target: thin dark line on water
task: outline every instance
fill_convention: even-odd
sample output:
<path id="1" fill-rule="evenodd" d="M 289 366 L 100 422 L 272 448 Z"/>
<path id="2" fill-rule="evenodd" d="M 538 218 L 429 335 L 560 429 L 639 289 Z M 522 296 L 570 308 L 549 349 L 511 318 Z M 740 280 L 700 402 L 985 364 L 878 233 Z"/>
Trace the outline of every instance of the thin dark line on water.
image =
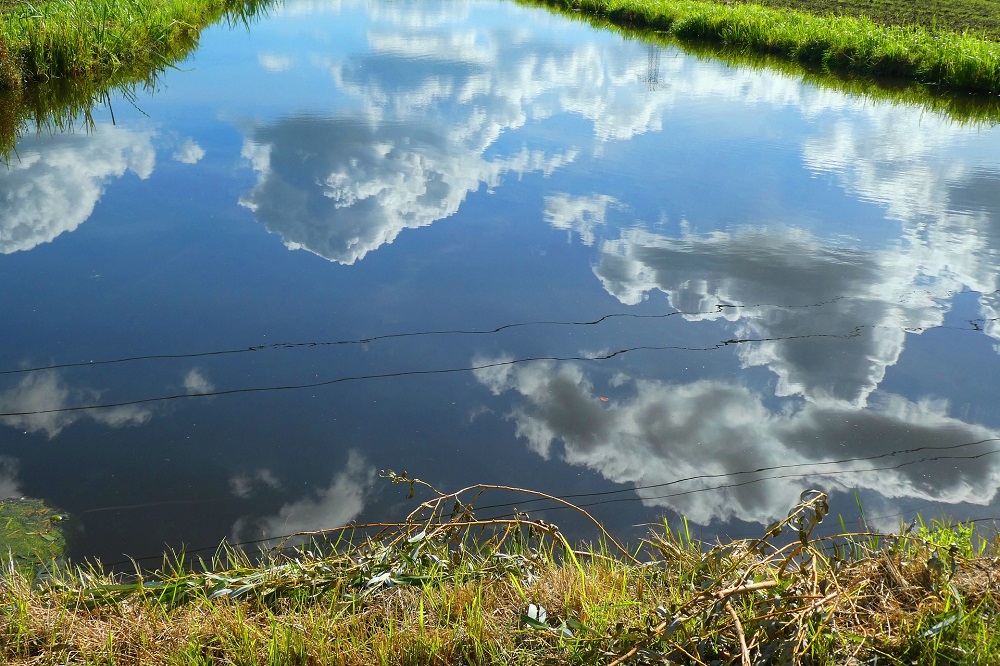
<path id="1" fill-rule="evenodd" d="M 258 392 L 308 389 L 361 380 L 464 372 L 538 361 L 603 361 L 634 351 L 714 351 L 731 345 L 815 338 L 855 338 L 866 328 L 888 328 L 880 326 L 860 325 L 847 334 L 810 334 L 791 336 L 727 339 L 708 347 L 642 346 L 624 348 L 601 356 L 544 356 L 505 360 L 493 363 L 456 368 L 446 368 L 342 377 L 308 384 L 234 389 L 203 393 L 179 394 L 112 403 L 23 412 L 0 413 L 0 418 L 119 407 L 162 401 Z M 541 325 L 593 326 L 613 318 L 661 319 L 678 315 L 712 314 L 725 310 L 761 307 L 777 307 L 785 309 L 820 307 L 849 297 L 840 296 L 825 302 L 809 305 L 780 306 L 769 304 L 741 305 L 719 303 L 714 310 L 699 312 L 675 312 L 653 315 L 626 313 L 612 313 L 591 321 L 539 321 L 508 324 L 489 330 L 448 330 L 387 334 L 360 339 L 328 342 L 276 343 L 241 348 L 181 354 L 159 354 L 0 371 L 0 375 L 16 374 L 63 368 L 113 364 L 147 360 L 192 358 L 270 350 L 371 343 L 382 340 L 437 335 L 489 335 L 513 328 Z M 931 456 L 882 467 L 823 471 L 765 476 L 740 482 L 687 490 L 651 497 L 629 497 L 605 499 L 575 506 L 583 508 L 614 503 L 662 499 L 741 487 L 770 480 L 804 478 L 817 474 L 828 476 L 892 470 L 916 464 L 941 460 L 974 460 L 1000 452 L 995 450 L 967 456 Z M 601 497 L 699 480 L 752 474 L 783 469 L 817 467 L 885 458 L 922 451 L 952 450 L 999 440 L 987 439 L 954 445 L 917 447 L 863 457 L 766 467 L 723 474 L 699 475 L 667 482 L 600 492 L 563 495 L 564 499 Z M 190 505 L 217 502 L 228 498 L 190 500 L 171 500 L 92 508 L 79 513 L 119 511 L 174 505 Z M 968 320 L 970 327 L 937 326 L 933 327 L 978 332 L 983 330 L 977 322 L 995 322 L 998 318 L 980 319 Z M 284 540 L 295 535 L 290 534 L 228 544 L 239 547 Z M 477 510 L 527 505 L 544 500 L 538 498 L 477 508 Z M 111 567 L 163 558 L 162 554 L 125 560 L 107 565 Z M 218 544 L 195 549 L 184 549 L 185 554 L 218 549 Z M 542 511 L 552 511 L 569 507 L 558 505 L 535 509 Z M 962 522 L 996 521 L 996 517 L 981 517 Z M 923 331 L 925 327 L 907 327 L 903 331 Z M 873 520 L 885 517 L 869 517 Z"/>
<path id="2" fill-rule="evenodd" d="M 228 355 L 271 350 L 358 345 L 393 339 L 446 335 L 489 335 L 516 328 L 534 326 L 594 326 L 614 318 L 659 319 L 685 314 L 692 315 L 709 314 L 731 306 L 720 304 L 718 310 L 692 313 L 673 312 L 654 315 L 646 315 L 630 313 L 612 313 L 591 321 L 536 321 L 507 324 L 488 330 L 471 329 L 435 330 L 386 334 L 362 338 L 331 341 L 288 342 L 261 344 L 246 347 L 188 353 L 166 354 L 153 354 L 102 360 L 65 363 L 19 369 L 1 370 L 0 375 L 29 373 L 46 370 L 107 365 L 149 360 L 169 360 Z"/>
<path id="3" fill-rule="evenodd" d="M 611 313 L 589 321 L 548 321 L 544 320 L 506 324 L 492 329 L 450 329 L 384 334 L 362 338 L 330 341 L 288 342 L 260 344 L 246 347 L 183 353 L 165 353 L 140 355 L 108 359 L 60 363 L 38 366 L 0 370 L 0 376 L 23 374 L 52 370 L 87 367 L 94 367 L 144 361 L 190 359 L 268 351 L 359 345 L 394 339 L 450 335 L 491 335 L 511 329 L 535 326 L 595 326 L 612 319 L 624 318 L 641 319 L 663 319 L 675 316 L 694 316 L 719 313 L 729 309 L 747 309 L 765 307 L 785 309 L 811 308 L 824 306 L 849 297 L 836 297 L 828 301 L 806 305 L 777 305 L 764 303 L 744 305 L 720 303 L 713 310 L 699 311 L 677 311 L 659 314 Z M 937 325 L 930 327 L 918 326 L 897 328 L 865 324 L 857 326 L 858 331 L 866 328 L 899 330 L 914 333 L 935 329 L 984 333 L 984 324 L 1000 321 L 1000 318 L 978 318 L 968 320 L 969 327 Z M 725 344 L 793 339 L 779 337 L 741 340 L 728 340 Z M 705 348 L 691 348 L 690 351 L 711 351 L 717 347 Z M 838 337 L 813 334 L 793 337 Z"/>
<path id="4" fill-rule="evenodd" d="M 164 506 L 193 505 L 219 502 L 229 498 L 210 498 L 208 499 L 192 499 L 188 500 L 182 499 L 166 500 L 124 505 L 120 505 L 106 506 L 82 510 L 77 513 L 86 514 L 104 512 L 131 510 Z"/>
<path id="5" fill-rule="evenodd" d="M 819 308 L 849 298 L 843 295 L 812 304 L 782 305 L 765 303 L 747 304 L 717 303 L 713 309 L 698 311 L 677 311 L 657 314 L 609 313 L 592 320 L 544 320 L 508 323 L 489 329 L 447 329 L 383 334 L 361 338 L 327 341 L 265 343 L 243 347 L 183 353 L 159 353 L 98 360 L 58 363 L 48 365 L 0 370 L 0 375 L 24 374 L 48 370 L 109 365 L 152 360 L 176 360 L 248 353 L 273 350 L 360 345 L 392 339 L 447 335 L 491 335 L 511 329 L 535 326 L 595 326 L 613 319 L 663 319 L 676 316 L 695 316 L 720 313 L 724 311 L 767 307 L 785 309 Z"/>
<path id="6" fill-rule="evenodd" d="M 646 345 L 619 349 L 607 354 L 588 356 L 538 356 L 507 360 L 484 364 L 448 368 L 402 371 L 341 377 L 309 383 L 228 389 L 194 393 L 184 393 L 96 404 L 0 413 L 0 418 L 18 417 L 124 407 L 159 402 L 196 398 L 208 398 L 232 395 L 302 390 L 330 386 L 348 382 L 418 376 L 454 374 L 542 361 L 557 362 L 599 362 L 637 351 L 713 351 L 732 345 L 802 339 L 829 338 L 848 339 L 859 336 L 862 327 L 858 327 L 846 334 L 808 334 L 792 336 L 761 338 L 733 338 L 705 347 L 697 347 Z"/>

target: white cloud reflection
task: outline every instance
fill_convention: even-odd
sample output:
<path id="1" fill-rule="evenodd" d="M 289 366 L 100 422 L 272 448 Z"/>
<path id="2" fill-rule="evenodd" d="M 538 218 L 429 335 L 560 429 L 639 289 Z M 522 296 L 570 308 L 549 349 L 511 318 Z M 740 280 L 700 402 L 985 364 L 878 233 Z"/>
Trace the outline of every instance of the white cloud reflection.
<path id="1" fill-rule="evenodd" d="M 262 53 L 258 55 L 258 63 L 267 71 L 275 73 L 287 71 L 292 67 L 292 59 L 287 56 L 270 53 Z"/>
<path id="2" fill-rule="evenodd" d="M 288 249 L 305 249 L 329 260 L 350 266 L 371 251 L 391 242 L 405 229 L 419 228 L 453 215 L 470 192 L 498 185 L 504 173 L 548 172 L 573 158 L 573 154 L 551 155 L 524 150 L 505 158 L 484 160 L 479 153 L 449 144 L 448 139 L 431 127 L 385 125 L 374 127 L 361 118 L 322 119 L 296 118 L 257 131 L 254 140 L 245 142 L 243 153 L 259 174 L 256 187 L 240 199 L 272 231 L 281 235 Z"/>
<path id="3" fill-rule="evenodd" d="M 213 392 L 215 388 L 214 384 L 210 381 L 201 369 L 197 368 L 193 368 L 185 374 L 183 382 L 186 392 L 190 394 L 207 394 Z"/>
<path id="4" fill-rule="evenodd" d="M 848 193 L 885 208 L 887 218 L 901 224 L 901 242 L 895 262 L 913 273 L 938 298 L 966 290 L 980 293 L 981 316 L 986 320 L 985 332 L 1000 341 L 1000 331 L 996 324 L 996 294 L 1000 286 L 1000 167 L 996 162 L 996 132 L 991 128 L 966 128 L 914 108 L 883 104 L 864 109 L 860 119 L 832 124 L 827 131 L 804 142 L 803 153 L 805 164 L 814 171 L 834 174 Z"/>
<path id="5" fill-rule="evenodd" d="M 16 498 L 22 496 L 17 476 L 18 476 L 19 467 L 17 459 L 9 456 L 0 456 L 0 499 Z"/>
<path id="6" fill-rule="evenodd" d="M 920 276 L 919 267 L 902 260 L 899 247 L 882 251 L 860 250 L 824 242 L 807 232 L 788 228 L 744 227 L 731 231 L 697 235 L 685 230 L 677 239 L 640 230 L 624 232 L 621 239 L 603 243 L 600 260 L 593 270 L 609 293 L 628 305 L 637 303 L 654 288 L 667 294 L 669 302 L 691 321 L 724 320 L 736 321 L 736 337 L 762 341 L 740 345 L 738 352 L 744 367 L 767 366 L 778 376 L 777 396 L 800 395 L 814 401 L 834 400 L 861 407 L 902 353 L 907 329 L 915 331 L 941 325 L 946 309 L 947 285 L 937 294 L 913 288 Z"/>
<path id="7" fill-rule="evenodd" d="M 330 485 L 305 498 L 282 506 L 277 513 L 253 523 L 259 533 L 266 537 L 277 537 L 304 531 L 310 531 L 341 526 L 356 518 L 363 510 L 377 475 L 375 470 L 358 451 L 350 450 L 345 468 L 335 474 Z M 242 521 L 233 528 L 237 538 L 249 523 Z M 241 482 L 234 490 L 244 488 Z M 266 480 L 258 474 L 257 481 Z"/>
<path id="8" fill-rule="evenodd" d="M 968 458 L 994 449 L 1000 432 L 948 416 L 945 402 L 913 402 L 897 395 L 883 395 L 863 411 L 841 403 L 805 403 L 797 410 L 772 412 L 758 395 L 744 387 L 708 380 L 682 384 L 618 377 L 617 397 L 604 403 L 581 367 L 572 363 L 534 362 L 516 366 L 502 365 L 474 372 L 477 379 L 496 395 L 512 391 L 520 399 L 511 416 L 518 435 L 543 458 L 558 454 L 569 464 L 587 467 L 618 483 L 639 486 L 664 484 L 691 477 L 701 477 L 681 484 L 636 490 L 645 505 L 671 508 L 698 523 L 735 519 L 763 524 L 783 515 L 805 487 L 872 490 L 887 498 L 985 505 L 995 498 L 1000 480 L 1000 461 L 994 456 Z M 746 472 L 776 465 L 787 469 L 753 475 Z M 765 479 L 769 475 L 801 475 L 801 477 Z"/>
<path id="9" fill-rule="evenodd" d="M 230 490 L 234 496 L 244 499 L 251 497 L 259 488 L 273 489 L 277 489 L 281 487 L 281 482 L 271 470 L 265 468 L 261 468 L 252 472 L 243 472 L 230 478 L 229 484 Z"/>
<path id="10" fill-rule="evenodd" d="M 605 195 L 573 196 L 565 193 L 556 193 L 545 198 L 545 218 L 548 223 L 555 228 L 575 232 L 580 238 L 581 242 L 588 246 L 594 245 L 595 240 L 595 230 L 605 224 L 608 207 L 619 204 L 613 197 Z"/>
<path id="11" fill-rule="evenodd" d="M 172 157 L 177 161 L 187 164 L 194 164 L 200 161 L 205 156 L 206 151 L 191 138 L 187 138 L 179 145 Z"/>
<path id="12" fill-rule="evenodd" d="M 155 151 L 151 143 L 152 133 L 99 124 L 94 131 L 85 135 L 72 134 L 24 139 L 19 146 L 19 156 L 11 160 L 8 168 L 0 173 L 0 255 L 30 250 L 78 227 L 90 217 L 106 186 L 112 178 L 120 178 L 130 171 L 145 180 L 152 173 L 155 161 Z"/>
<path id="13" fill-rule="evenodd" d="M 499 138 L 525 127 L 528 122 L 563 113 L 582 115 L 594 124 L 596 142 L 626 139 L 661 127 L 662 96 L 654 90 L 642 95 L 650 70 L 650 52 L 643 48 L 621 49 L 619 44 L 557 44 L 541 37 L 559 18 L 501 27 L 486 22 L 466 23 L 459 9 L 468 3 L 446 4 L 438 21 L 432 8 L 365 7 L 373 26 L 368 35 L 369 54 L 339 58 L 313 59 L 329 73 L 336 88 L 361 104 L 361 112 L 328 120 L 298 116 L 261 128 L 245 141 L 243 153 L 259 176 L 256 187 L 240 199 L 272 231 L 281 235 L 289 249 L 305 249 L 338 263 L 353 264 L 371 251 L 393 241 L 403 230 L 422 227 L 455 214 L 470 193 L 499 186 L 505 174 L 548 173 L 575 160 L 580 148 L 557 151 L 531 147 L 497 150 Z"/>
<path id="14" fill-rule="evenodd" d="M 832 227 L 825 235 L 777 225 L 734 225 L 712 232 L 694 233 L 685 221 L 675 236 L 639 229 L 626 230 L 600 244 L 601 254 L 593 271 L 607 291 L 624 304 L 638 304 L 653 290 L 665 292 L 671 305 L 692 321 L 730 320 L 736 337 L 762 339 L 759 343 L 741 345 L 738 353 L 744 367 L 767 366 L 778 376 L 778 396 L 799 395 L 814 401 L 838 400 L 861 408 L 903 352 L 906 337 L 942 325 L 954 295 L 967 290 L 979 293 L 983 332 L 1000 340 L 997 312 L 1000 266 L 1000 172 L 982 166 L 988 156 L 975 154 L 996 145 L 976 131 L 902 105 L 877 103 L 855 108 L 834 122 L 816 124 L 817 134 L 804 140 L 802 161 L 810 172 L 833 174 L 850 196 L 884 210 L 884 227 L 873 234 L 890 237 L 887 242 L 863 244 Z"/>
<path id="15" fill-rule="evenodd" d="M 115 428 L 145 424 L 152 417 L 152 409 L 136 405 L 66 412 L 66 408 L 98 401 L 102 393 L 94 389 L 70 386 L 55 370 L 32 372 L 22 378 L 16 385 L 0 394 L 0 413 L 12 415 L 0 417 L 0 423 L 30 433 L 41 433 L 52 439 L 69 426 L 83 418 Z"/>

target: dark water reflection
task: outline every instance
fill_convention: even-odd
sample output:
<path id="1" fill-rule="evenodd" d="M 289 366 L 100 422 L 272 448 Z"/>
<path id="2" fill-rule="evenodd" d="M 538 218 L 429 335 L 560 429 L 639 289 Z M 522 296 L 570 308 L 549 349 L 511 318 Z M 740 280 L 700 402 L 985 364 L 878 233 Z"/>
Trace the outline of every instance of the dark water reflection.
<path id="1" fill-rule="evenodd" d="M 24 137 L 0 182 L 0 491 L 42 497 L 75 515 L 75 555 L 147 555 L 169 546 L 200 546 L 401 515 L 414 506 L 377 471 L 402 468 L 445 489 L 476 482 L 512 484 L 572 496 L 620 533 L 635 537 L 642 522 L 683 513 L 709 533 L 750 533 L 785 512 L 805 487 L 833 493 L 835 511 L 850 514 L 858 493 L 873 524 L 890 529 L 917 511 L 961 517 L 994 515 L 1000 462 L 997 368 L 1000 247 L 1000 144 L 991 127 L 962 125 L 915 107 L 851 97 L 774 72 L 746 70 L 617 37 L 510 3 L 289 3 L 249 33 L 217 29 L 183 68 L 165 77 L 158 95 L 95 117 L 91 132 Z M 536 504 L 530 508 L 561 524 L 573 518 Z"/>

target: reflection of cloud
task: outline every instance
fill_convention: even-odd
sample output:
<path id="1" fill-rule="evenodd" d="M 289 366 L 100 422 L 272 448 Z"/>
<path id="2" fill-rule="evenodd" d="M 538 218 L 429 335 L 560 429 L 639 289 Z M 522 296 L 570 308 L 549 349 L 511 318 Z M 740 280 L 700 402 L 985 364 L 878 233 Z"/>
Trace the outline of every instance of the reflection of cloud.
<path id="1" fill-rule="evenodd" d="M 32 433 L 40 432 L 45 434 L 51 439 L 55 437 L 65 428 L 77 421 L 84 418 L 112 427 L 141 425 L 150 419 L 153 411 L 140 406 L 126 406 L 102 409 L 75 411 L 60 411 L 72 406 L 98 400 L 101 392 L 85 388 L 74 388 L 66 385 L 56 371 L 41 371 L 28 374 L 14 387 L 0 394 L 0 412 L 16 415 L 0 417 L 0 423 Z M 46 412 L 19 415 L 28 412 Z"/>
<path id="2" fill-rule="evenodd" d="M 545 217 L 547 222 L 555 228 L 577 233 L 585 245 L 593 245 L 595 238 L 595 228 L 604 225 L 608 207 L 618 204 L 615 199 L 606 195 L 574 196 L 563 193 L 557 193 L 546 197 L 545 202 Z"/>
<path id="3" fill-rule="evenodd" d="M 199 368 L 193 368 L 184 376 L 184 388 L 190 394 L 205 394 L 213 392 L 216 388 L 213 384 L 203 373 Z"/>
<path id="4" fill-rule="evenodd" d="M 418 119 L 443 121 L 455 136 L 478 137 L 482 147 L 490 144 L 504 132 L 524 127 L 528 121 L 548 118 L 560 113 L 582 117 L 591 122 L 597 143 L 626 140 L 662 128 L 662 113 L 676 102 L 674 91 L 646 90 L 645 79 L 670 74 L 659 67 L 659 47 L 622 49 L 619 44 L 557 43 L 535 34 L 548 31 L 548 26 L 535 20 L 515 28 L 455 23 L 425 27 L 390 25 L 369 34 L 370 56 L 328 64 L 336 86 L 362 100 L 369 119 L 400 121 Z M 397 75 L 400 67 L 408 68 L 408 78 Z M 551 19 L 564 27 L 561 17 Z"/>
<path id="5" fill-rule="evenodd" d="M 860 407 L 902 353 L 906 329 L 924 329 L 943 322 L 945 292 L 938 298 L 912 288 L 920 269 L 900 259 L 900 250 L 868 251 L 832 246 L 805 232 L 792 229 L 764 227 L 697 235 L 684 231 L 677 239 L 641 231 L 625 232 L 620 240 L 604 242 L 600 263 L 593 269 L 607 291 L 626 304 L 638 303 L 645 293 L 656 288 L 666 293 L 671 304 L 691 320 L 729 319 L 738 323 L 738 336 L 763 341 L 739 346 L 739 354 L 745 366 L 768 366 L 778 377 L 777 395 L 801 395 L 812 400 L 842 400 Z"/>
<path id="6" fill-rule="evenodd" d="M 188 164 L 194 164 L 201 160 L 206 154 L 205 150 L 200 146 L 191 138 L 187 138 L 182 142 L 173 155 L 174 159 L 180 162 Z"/>
<path id="7" fill-rule="evenodd" d="M 286 71 L 291 68 L 292 62 L 290 57 L 282 55 L 269 53 L 262 53 L 258 55 L 258 63 L 267 71 L 276 73 Z"/>
<path id="8" fill-rule="evenodd" d="M 310 497 L 283 506 L 276 515 L 263 519 L 261 529 L 266 536 L 275 537 L 300 532 L 340 526 L 349 522 L 359 515 L 363 509 L 367 496 L 376 477 L 376 470 L 368 464 L 359 452 L 351 450 L 345 468 L 334 476 L 331 485 Z"/>
<path id="9" fill-rule="evenodd" d="M 11 160 L 9 167 L 0 171 L 0 255 L 30 250 L 40 244 L 50 242 L 62 233 L 73 231 L 90 217 L 109 179 L 122 176 L 129 170 L 145 180 L 152 173 L 155 157 L 150 134 L 100 124 L 94 132 L 86 135 L 66 134 L 50 137 L 27 137 L 19 145 L 19 157 Z"/>
<path id="10" fill-rule="evenodd" d="M 268 14 L 269 18 L 295 17 L 307 16 L 314 17 L 331 14 L 340 14 L 346 9 L 354 9 L 362 5 L 372 20 L 390 22 L 394 25 L 413 28 L 430 26 L 465 19 L 470 12 L 470 3 L 466 0 L 445 0 L 432 4 L 421 4 L 414 6 L 395 3 L 371 3 L 364 5 L 358 0 L 288 0 L 269 9 Z"/>
<path id="11" fill-rule="evenodd" d="M 355 116 L 326 120 L 302 117 L 280 121 L 246 139 L 243 152 L 259 175 L 256 187 L 240 199 L 272 231 L 281 235 L 289 249 L 305 249 L 331 260 L 350 265 L 378 247 L 391 242 L 404 230 L 422 227 L 454 214 L 470 192 L 497 186 L 503 173 L 548 172 L 576 156 L 577 148 L 560 157 L 527 148 L 506 157 L 492 156 L 500 139 L 537 121 L 564 114 L 582 117 L 591 123 L 598 153 L 605 142 L 626 140 L 662 128 L 664 112 L 682 98 L 725 96 L 787 104 L 802 102 L 802 86 L 791 77 L 768 77 L 766 86 L 758 83 L 762 73 L 709 67 L 686 58 L 662 57 L 664 49 L 600 42 L 550 39 L 552 25 L 567 28 L 563 18 L 532 15 L 532 22 L 467 20 L 472 13 L 468 2 L 446 2 L 419 9 L 343 2 L 301 2 L 285 5 L 280 14 L 339 12 L 349 8 L 364 12 L 372 27 L 367 33 L 369 53 L 312 58 L 330 74 L 337 89 L 359 101 L 362 110 Z M 574 229 L 589 243 L 611 199 L 572 200 L 559 194 L 548 202 L 549 221 L 557 227 Z M 288 58 L 265 53 L 260 62 L 283 68 Z"/>
<path id="12" fill-rule="evenodd" d="M 339 119 L 293 118 L 257 132 L 253 141 L 246 142 L 243 153 L 258 173 L 257 186 L 240 199 L 272 231 L 280 234 L 290 249 L 306 249 L 329 260 L 350 265 L 378 247 L 393 241 L 403 229 L 423 227 L 454 214 L 469 193 L 477 190 L 483 185 L 496 186 L 504 172 L 549 171 L 571 157 L 549 157 L 526 150 L 509 157 L 486 162 L 478 153 L 450 144 L 446 138 L 431 128 L 397 125 L 374 126 L 360 119 Z"/>
<path id="13" fill-rule="evenodd" d="M 498 186 L 503 174 L 546 173 L 576 158 L 576 147 L 559 156 L 524 147 L 514 154 L 494 155 L 500 138 L 534 121 L 562 113 L 581 115 L 594 123 L 597 142 L 629 138 L 660 127 L 664 96 L 646 87 L 652 49 L 620 49 L 618 44 L 562 44 L 533 36 L 564 19 L 538 16 L 544 21 L 498 27 L 489 21 L 467 22 L 469 3 L 442 3 L 438 14 L 422 6 L 418 12 L 399 6 L 363 6 L 373 27 L 367 34 L 370 53 L 342 58 L 313 58 L 330 73 L 337 88 L 360 101 L 363 110 L 355 116 L 326 120 L 305 117 L 283 120 L 247 138 L 243 152 L 259 175 L 256 187 L 240 199 L 270 230 L 281 235 L 289 248 L 308 250 L 333 261 L 350 265 L 376 248 L 393 241 L 404 229 L 421 228 L 455 213 L 471 191 Z M 595 209 L 575 220 L 553 216 L 553 224 L 571 223 L 588 239 L 600 212 Z M 285 8 L 287 12 L 341 10 L 342 4 L 298 3 Z M 611 203 L 597 200 L 588 203 L 599 206 Z M 570 202 L 554 198 L 552 206 Z M 554 216 L 570 213 L 553 209 Z"/>
<path id="14" fill-rule="evenodd" d="M 280 488 L 281 485 L 279 479 L 269 469 L 264 468 L 249 472 L 243 472 L 231 478 L 229 482 L 230 489 L 233 495 L 244 499 L 250 497 L 254 493 L 256 488 L 262 487 L 272 489 Z"/>
<path id="15" fill-rule="evenodd" d="M 0 456 L 0 499 L 14 498 L 22 495 L 17 478 L 18 470 L 18 464 L 16 459 L 8 456 Z"/>
<path id="16" fill-rule="evenodd" d="M 645 504 L 671 508 L 702 524 L 717 520 L 736 519 L 765 523 L 785 512 L 806 485 L 831 489 L 857 488 L 873 490 L 888 498 L 915 498 L 948 503 L 988 504 L 995 496 L 1000 482 L 1000 462 L 991 457 L 967 460 L 917 462 L 892 469 L 877 469 L 942 454 L 936 448 L 1000 437 L 1000 432 L 949 417 L 944 404 L 912 402 L 890 394 L 863 410 L 842 403 L 806 404 L 798 411 L 770 412 L 758 395 L 743 387 L 706 380 L 684 385 L 647 380 L 628 381 L 620 392 L 631 395 L 604 403 L 580 367 L 570 363 L 538 362 L 518 366 L 499 366 L 476 372 L 477 379 L 496 394 L 513 391 L 524 400 L 511 415 L 518 433 L 539 456 L 552 457 L 554 442 L 562 443 L 562 457 L 570 464 L 588 467 L 618 483 L 646 486 L 699 476 L 711 476 L 679 485 L 637 490 Z M 756 477 L 745 472 L 768 466 L 810 464 L 861 456 L 870 460 L 805 468 L 804 479 L 774 479 L 736 486 Z M 983 453 L 984 446 L 957 449 L 955 455 Z M 666 497 L 662 495 L 707 488 L 712 490 Z M 927 447 L 915 455 L 891 453 Z M 995 443 L 985 443 L 986 451 L 995 448 Z M 856 469 L 849 476 L 835 473 Z M 776 473 L 796 473 L 795 468 Z"/>
<path id="17" fill-rule="evenodd" d="M 858 117 L 828 125 L 824 133 L 805 142 L 803 152 L 806 165 L 814 171 L 834 174 L 847 192 L 884 208 L 887 218 L 901 223 L 903 242 L 895 262 L 908 267 L 937 296 L 967 290 L 979 292 L 982 317 L 995 317 L 995 293 L 1000 286 L 1000 215 L 1000 173 L 978 164 L 995 164 L 996 144 L 984 136 L 990 130 L 960 126 L 940 117 L 926 115 L 918 109 L 899 105 L 882 104 L 864 108 Z M 1000 328 L 987 327 L 987 334 L 1000 340 Z M 975 154 L 985 150 L 988 159 Z"/>
<path id="18" fill-rule="evenodd" d="M 341 12 L 345 4 L 350 5 L 350 0 L 346 2 L 339 0 L 290 0 L 270 8 L 268 14 L 272 17 L 280 17 L 313 16 L 325 13 L 337 14 Z"/>

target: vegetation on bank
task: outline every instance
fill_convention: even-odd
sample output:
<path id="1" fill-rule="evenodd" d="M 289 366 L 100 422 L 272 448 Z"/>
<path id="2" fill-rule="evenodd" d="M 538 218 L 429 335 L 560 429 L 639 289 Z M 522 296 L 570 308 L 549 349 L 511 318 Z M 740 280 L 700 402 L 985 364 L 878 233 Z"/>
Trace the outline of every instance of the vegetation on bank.
<path id="1" fill-rule="evenodd" d="M 62 132 L 82 122 L 89 127 L 94 106 L 111 99 L 111 91 L 133 100 L 143 90 L 154 90 L 160 73 L 188 55 L 197 45 L 202 28 L 220 20 L 248 26 L 272 4 L 272 0 L 75 0 L 0 0 L 0 159 L 9 157 L 21 133 L 33 124 L 35 131 Z"/>
<path id="2" fill-rule="evenodd" d="M 520 0 L 550 6 L 601 23 L 609 22 L 635 35 L 685 40 L 685 48 L 740 64 L 784 68 L 795 62 L 804 66 L 811 83 L 843 89 L 850 93 L 915 103 L 964 121 L 995 123 L 1000 116 L 1000 0 L 937 0 L 925 4 L 900 0 L 578 0 Z M 89 122 L 90 111 L 115 89 L 132 99 L 143 89 L 154 89 L 158 75 L 196 47 L 201 28 L 220 19 L 247 24 L 264 12 L 275 0 L 38 0 L 0 0 L 0 156 L 9 156 L 20 133 L 33 124 L 38 131 L 60 131 L 80 121 Z M 890 75 L 876 86 L 864 77 Z M 961 95 L 955 91 L 996 93 L 988 95 Z"/>
<path id="3" fill-rule="evenodd" d="M 919 24 L 877 23 L 860 7 L 852 9 L 857 15 L 837 14 L 812 0 L 769 0 L 782 8 L 747 2 L 716 2 L 709 0 L 531 0 L 538 3 L 598 17 L 624 27 L 654 31 L 687 41 L 710 41 L 723 44 L 732 49 L 774 55 L 834 72 L 909 80 L 964 91 L 995 95 L 1000 94 L 1000 43 L 989 38 L 996 34 L 995 24 L 985 19 L 961 33 L 941 28 L 932 20 L 930 28 Z M 882 13 L 882 17 L 904 15 L 904 7 L 912 7 L 913 3 L 896 1 L 877 6 L 899 8 L 902 14 Z M 788 6 L 809 8 L 819 13 L 789 9 Z M 966 3 L 956 2 L 948 6 L 961 7 Z M 948 25 L 963 25 L 956 20 Z"/>
<path id="4" fill-rule="evenodd" d="M 123 75 L 144 78 L 151 72 L 164 68 L 182 57 L 196 45 L 200 32 L 204 27 L 225 16 L 238 18 L 253 14 L 264 4 L 263 0 L 89 0 L 40 0 L 36 2 L 0 0 L 0 90 L 18 89 L 26 83 L 61 78 L 77 80 L 104 80 L 121 79 Z"/>
<path id="5" fill-rule="evenodd" d="M 641 547 L 630 552 L 594 524 L 599 543 L 582 551 L 571 546 L 554 525 L 516 511 L 505 518 L 476 519 L 474 503 L 496 492 L 520 492 L 522 502 L 555 497 L 493 486 L 475 486 L 453 494 L 437 493 L 401 523 L 366 527 L 382 529 L 365 537 L 366 525 L 314 534 L 312 545 L 255 564 L 235 550 L 224 551 L 205 567 L 191 568 L 178 557 L 157 572 L 120 580 L 92 568 L 63 569 L 34 581 L 13 567 L 4 574 L 0 591 L 0 658 L 11 664 L 571 664 L 908 664 L 915 663 L 980 664 L 1000 662 L 1000 573 L 996 568 L 997 541 L 980 542 L 969 525 L 921 525 L 897 535 L 851 534 L 819 538 L 813 531 L 828 514 L 827 496 L 808 490 L 788 515 L 759 538 L 712 545 L 698 542 L 685 530 L 655 529 Z M 423 484 L 389 473 L 396 483 Z"/>
<path id="6" fill-rule="evenodd" d="M 828 69 L 866 75 L 898 77 L 962 90 L 1000 94 L 1000 0 L 937 0 L 921 4 L 906 0 L 643 0 L 531 0 L 608 19 L 618 25 L 666 33 L 684 40 L 715 41 L 736 49 L 772 54 Z M 225 15 L 245 19 L 258 13 L 270 0 L 40 0 L 36 2 L 0 0 L 0 90 L 16 88 L 27 82 L 64 78 L 76 80 L 106 80 L 128 72 L 141 78 L 176 61 L 196 44 L 200 29 Z"/>

